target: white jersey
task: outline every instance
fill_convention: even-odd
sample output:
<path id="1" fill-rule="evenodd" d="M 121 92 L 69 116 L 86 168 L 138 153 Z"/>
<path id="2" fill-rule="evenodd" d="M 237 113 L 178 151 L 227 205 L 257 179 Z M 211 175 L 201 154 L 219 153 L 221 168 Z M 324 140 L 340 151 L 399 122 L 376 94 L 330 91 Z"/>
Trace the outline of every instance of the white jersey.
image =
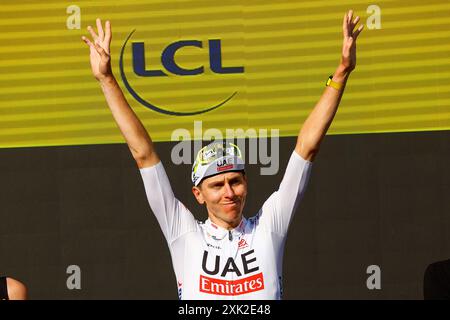
<path id="1" fill-rule="evenodd" d="M 243 218 L 238 227 L 229 231 L 214 224 L 208 219 L 204 223 L 197 221 L 189 210 L 175 197 L 163 166 L 160 162 L 154 166 L 140 169 L 149 203 L 167 240 L 177 281 L 179 298 L 191 300 L 196 299 L 282 299 L 282 264 L 285 241 L 291 218 L 304 192 L 311 171 L 312 163 L 303 159 L 294 151 L 290 159 L 280 187 L 265 202 L 256 215 L 248 219 Z"/>

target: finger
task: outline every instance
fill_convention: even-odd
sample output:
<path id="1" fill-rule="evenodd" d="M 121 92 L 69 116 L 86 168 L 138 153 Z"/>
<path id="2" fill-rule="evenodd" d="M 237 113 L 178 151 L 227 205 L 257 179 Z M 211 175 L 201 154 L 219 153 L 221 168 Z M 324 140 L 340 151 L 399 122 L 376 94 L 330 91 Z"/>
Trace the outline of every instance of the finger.
<path id="1" fill-rule="evenodd" d="M 104 52 L 104 50 L 99 44 L 95 43 L 94 42 L 94 46 L 96 50 L 99 55 L 103 56 Z"/>
<path id="2" fill-rule="evenodd" d="M 353 10 L 349 10 L 346 17 L 347 21 L 346 20 L 347 26 L 347 32 L 345 36 L 347 37 L 351 37 L 353 31 L 354 25 L 352 25 Z"/>
<path id="3" fill-rule="evenodd" d="M 354 20 L 353 23 L 353 24 L 355 27 L 358 22 L 359 22 L 360 18 L 358 15 Z"/>
<path id="4" fill-rule="evenodd" d="M 364 25 L 360 25 L 358 28 L 353 34 L 354 39 L 356 40 L 359 35 L 363 29 L 364 27 Z"/>
<path id="5" fill-rule="evenodd" d="M 90 33 L 92 37 L 94 42 L 96 42 L 98 38 L 97 34 L 95 32 L 91 26 L 88 26 L 87 29 L 89 33 Z"/>
<path id="6" fill-rule="evenodd" d="M 111 27 L 110 21 L 106 21 L 105 24 L 105 40 L 108 48 L 110 44 L 112 36 Z"/>
<path id="7" fill-rule="evenodd" d="M 82 39 L 89 47 L 93 48 L 94 46 L 92 42 L 87 38 L 84 36 L 81 37 Z"/>
<path id="8" fill-rule="evenodd" d="M 351 23 L 353 15 L 353 10 L 349 10 L 348 15 L 348 22 Z"/>
<path id="9" fill-rule="evenodd" d="M 105 24 L 105 36 L 104 47 L 105 47 L 108 54 L 109 54 L 109 50 L 110 50 L 112 34 L 111 31 L 111 23 L 108 21 L 106 21 Z"/>
<path id="10" fill-rule="evenodd" d="M 94 46 L 97 52 L 101 57 L 101 58 L 106 60 L 107 58 L 108 60 L 109 56 L 106 52 L 100 45 L 96 44 Z"/>
<path id="11" fill-rule="evenodd" d="M 96 20 L 97 29 L 100 40 L 102 40 L 103 42 L 104 36 L 104 32 L 101 21 L 98 17 Z"/>
<path id="12" fill-rule="evenodd" d="M 344 14 L 343 23 L 343 36 L 346 37 L 348 36 L 348 22 L 347 24 L 348 18 L 347 20 L 348 16 L 347 14 L 348 13 Z"/>

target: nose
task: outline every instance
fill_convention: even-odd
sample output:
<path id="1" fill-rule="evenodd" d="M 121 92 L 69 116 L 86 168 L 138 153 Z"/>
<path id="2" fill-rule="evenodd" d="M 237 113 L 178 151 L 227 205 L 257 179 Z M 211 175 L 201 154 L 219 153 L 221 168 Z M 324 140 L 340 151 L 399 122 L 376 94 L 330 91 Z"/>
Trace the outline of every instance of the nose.
<path id="1" fill-rule="evenodd" d="M 234 198 L 235 194 L 233 189 L 232 188 L 229 183 L 225 183 L 224 188 L 225 186 L 225 196 L 228 198 L 232 198 L 230 199 Z"/>

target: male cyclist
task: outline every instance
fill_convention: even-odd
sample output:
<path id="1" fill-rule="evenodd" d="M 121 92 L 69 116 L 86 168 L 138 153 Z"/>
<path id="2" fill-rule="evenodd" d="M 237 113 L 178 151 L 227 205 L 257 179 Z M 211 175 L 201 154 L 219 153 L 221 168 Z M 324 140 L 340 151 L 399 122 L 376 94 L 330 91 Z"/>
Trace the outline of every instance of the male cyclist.
<path id="1" fill-rule="evenodd" d="M 349 11 L 343 18 L 343 46 L 341 60 L 333 76 L 329 78 L 324 93 L 301 128 L 294 151 L 291 156 L 279 189 L 270 196 L 255 215 L 247 219 L 243 214 L 247 191 L 247 182 L 243 160 L 238 147 L 230 143 L 214 142 L 202 149 L 198 154 L 192 170 L 193 193 L 200 204 L 205 204 L 208 212 L 208 219 L 203 223 L 196 221 L 191 213 L 173 194 L 169 180 L 146 130 L 127 102 L 111 71 L 110 60 L 111 26 L 108 20 L 104 28 L 97 18 L 97 33 L 89 25 L 88 29 L 93 39 L 82 38 L 90 48 L 90 61 L 93 74 L 100 84 L 109 107 L 136 161 L 143 179 L 148 200 L 168 243 L 177 280 L 180 299 L 282 299 L 282 263 L 285 240 L 290 221 L 306 187 L 313 160 L 337 110 L 347 80 L 356 65 L 356 40 L 364 26 L 356 27 L 360 17 L 353 18 L 353 12 Z"/>

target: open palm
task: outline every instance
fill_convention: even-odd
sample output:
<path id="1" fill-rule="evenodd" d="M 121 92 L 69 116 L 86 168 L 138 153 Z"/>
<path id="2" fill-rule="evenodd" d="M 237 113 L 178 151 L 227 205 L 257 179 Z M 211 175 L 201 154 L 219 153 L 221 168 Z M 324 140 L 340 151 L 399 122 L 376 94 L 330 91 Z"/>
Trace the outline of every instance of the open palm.
<path id="1" fill-rule="evenodd" d="M 92 72 L 95 78 L 100 81 L 112 75 L 110 60 L 110 46 L 112 34 L 111 33 L 111 26 L 109 21 L 105 22 L 105 31 L 102 26 L 101 20 L 97 18 L 96 20 L 97 30 L 97 34 L 91 26 L 87 28 L 92 37 L 92 41 L 87 38 L 88 37 L 83 36 L 82 39 L 90 48 L 90 60 Z"/>
<path id="2" fill-rule="evenodd" d="M 351 71 L 355 68 L 356 64 L 356 39 L 363 29 L 364 25 L 360 25 L 356 30 L 354 30 L 360 19 L 358 15 L 352 22 L 353 16 L 353 11 L 351 10 L 345 14 L 343 21 L 343 45 L 341 63 L 347 71 Z"/>

